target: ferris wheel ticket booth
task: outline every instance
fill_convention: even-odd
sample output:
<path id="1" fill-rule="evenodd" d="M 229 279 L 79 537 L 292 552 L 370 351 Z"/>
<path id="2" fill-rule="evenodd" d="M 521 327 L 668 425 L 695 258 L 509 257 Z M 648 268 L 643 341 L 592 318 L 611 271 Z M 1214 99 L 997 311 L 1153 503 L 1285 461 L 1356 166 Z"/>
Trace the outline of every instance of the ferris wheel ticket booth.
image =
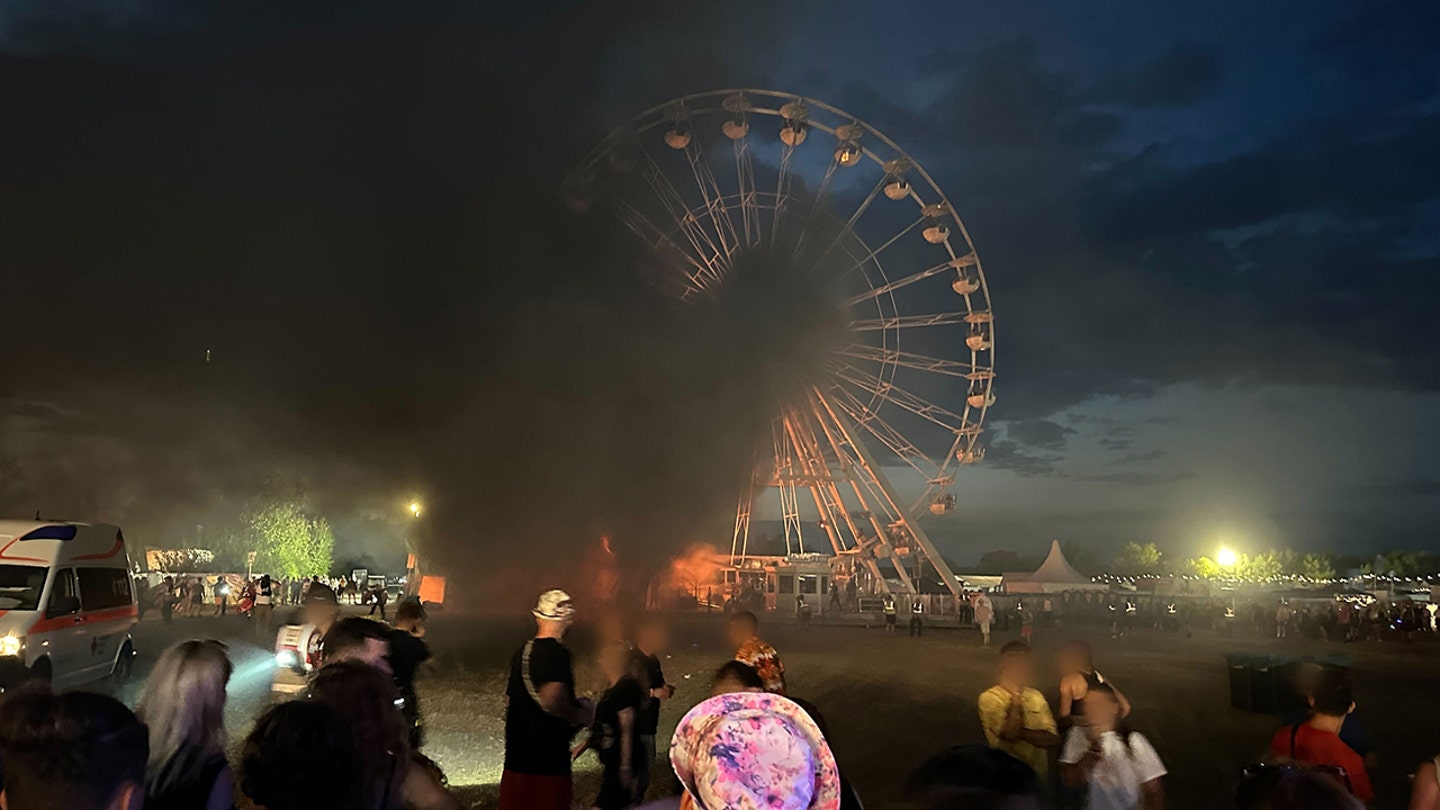
<path id="1" fill-rule="evenodd" d="M 12 520 L 0 522 L 0 691 L 32 680 L 50 683 L 59 690 L 110 676 L 129 677 L 135 650 L 131 634 L 138 613 L 123 533 L 114 525 Z"/>

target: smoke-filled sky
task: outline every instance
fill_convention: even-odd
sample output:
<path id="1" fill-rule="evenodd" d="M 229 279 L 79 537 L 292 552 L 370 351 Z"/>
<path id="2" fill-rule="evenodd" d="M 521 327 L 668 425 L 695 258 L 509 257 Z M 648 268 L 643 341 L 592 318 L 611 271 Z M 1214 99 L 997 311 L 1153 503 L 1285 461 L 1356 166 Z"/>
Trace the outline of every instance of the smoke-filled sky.
<path id="1" fill-rule="evenodd" d="M 985 462 L 963 472 L 959 508 L 929 529 L 943 549 L 962 562 L 999 546 L 1034 552 L 1056 537 L 1109 547 L 1147 539 L 1186 555 L 1221 543 L 1355 551 L 1432 546 L 1439 504 L 1440 319 L 1440 23 L 1426 3 L 1198 4 L 1070 3 L 339 3 L 8 2 L 0 7 L 0 263 L 0 512 L 113 520 L 143 542 L 176 542 L 275 475 L 308 482 L 315 507 L 333 518 L 344 553 L 395 549 L 410 498 L 426 500 L 425 547 L 451 564 L 485 558 L 511 565 L 587 548 L 601 530 L 651 557 L 722 530 L 753 430 L 768 418 L 767 391 L 791 369 L 756 338 L 743 308 L 686 319 L 639 280 L 646 258 L 600 219 L 572 217 L 555 194 L 565 173 L 606 130 L 643 108 L 683 93 L 732 86 L 773 87 L 823 99 L 865 118 L 917 156 L 955 204 L 984 260 L 997 319 L 997 381 Z"/>

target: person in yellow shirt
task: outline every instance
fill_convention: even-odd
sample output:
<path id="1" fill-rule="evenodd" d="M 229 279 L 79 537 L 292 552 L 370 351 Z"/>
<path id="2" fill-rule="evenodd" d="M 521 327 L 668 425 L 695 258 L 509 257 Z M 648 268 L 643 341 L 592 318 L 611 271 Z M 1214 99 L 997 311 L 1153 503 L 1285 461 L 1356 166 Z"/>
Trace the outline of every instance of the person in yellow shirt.
<path id="1" fill-rule="evenodd" d="M 978 712 L 989 745 L 1014 757 L 1027 764 L 1043 782 L 1047 776 L 1047 749 L 1059 744 L 1056 723 L 1046 700 L 1038 690 L 1030 687 L 1033 671 L 1029 646 L 1019 640 L 1002 646 L 999 664 L 999 683 L 979 695 Z"/>

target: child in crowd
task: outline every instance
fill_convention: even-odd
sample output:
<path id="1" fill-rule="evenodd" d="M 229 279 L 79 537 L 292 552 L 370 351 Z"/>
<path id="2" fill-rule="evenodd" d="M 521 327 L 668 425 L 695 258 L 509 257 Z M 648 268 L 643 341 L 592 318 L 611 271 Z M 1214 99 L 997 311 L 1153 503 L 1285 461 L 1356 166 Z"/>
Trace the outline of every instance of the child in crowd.
<path id="1" fill-rule="evenodd" d="M 1090 687 L 1083 703 L 1083 717 L 1069 731 L 1060 756 L 1064 781 L 1070 787 L 1087 787 L 1088 810 L 1159 810 L 1163 805 L 1163 790 L 1160 780 L 1167 771 L 1152 746 L 1143 735 L 1129 730 L 1121 720 L 1122 706 L 1116 691 L 1107 683 L 1098 683 Z"/>
<path id="2" fill-rule="evenodd" d="M 633 674 L 630 651 L 624 643 L 611 641 L 603 647 L 599 656 L 600 667 L 609 685 L 596 705 L 594 721 L 589 738 L 573 749 L 572 756 L 577 757 L 590 747 L 595 749 L 602 765 L 602 778 L 600 791 L 592 806 L 598 810 L 621 810 L 638 802 L 636 770 L 641 763 L 638 729 L 638 715 L 645 691 Z"/>

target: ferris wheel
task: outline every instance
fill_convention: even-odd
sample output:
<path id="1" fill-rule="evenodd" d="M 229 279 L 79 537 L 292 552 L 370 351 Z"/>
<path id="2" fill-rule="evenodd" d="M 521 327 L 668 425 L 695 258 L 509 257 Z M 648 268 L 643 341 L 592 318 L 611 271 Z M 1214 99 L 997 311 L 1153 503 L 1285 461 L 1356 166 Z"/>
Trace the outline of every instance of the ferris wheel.
<path id="1" fill-rule="evenodd" d="M 757 463 L 748 487 L 742 483 L 730 553 L 737 560 L 749 554 L 752 515 L 775 514 L 783 524 L 787 553 L 827 544 L 835 555 L 853 555 L 887 589 L 879 562 L 890 559 L 903 591 L 915 592 L 916 560 L 927 560 L 952 593 L 957 581 L 917 520 L 924 513 L 942 515 L 956 508 L 955 477 L 959 469 L 982 458 L 981 433 L 986 412 L 993 403 L 994 333 L 988 286 L 970 236 L 944 193 L 921 166 L 885 135 L 858 118 L 820 101 L 771 90 L 745 89 L 698 93 L 654 106 L 613 131 L 589 152 L 567 179 L 562 193 L 574 211 L 602 210 L 617 217 L 656 257 L 655 281 L 683 301 L 696 303 L 721 294 L 749 255 L 778 256 L 810 288 L 793 302 L 795 313 L 821 311 L 840 328 L 793 394 L 776 403 L 768 435 L 757 437 Z M 759 500 L 779 494 L 774 513 Z"/>

